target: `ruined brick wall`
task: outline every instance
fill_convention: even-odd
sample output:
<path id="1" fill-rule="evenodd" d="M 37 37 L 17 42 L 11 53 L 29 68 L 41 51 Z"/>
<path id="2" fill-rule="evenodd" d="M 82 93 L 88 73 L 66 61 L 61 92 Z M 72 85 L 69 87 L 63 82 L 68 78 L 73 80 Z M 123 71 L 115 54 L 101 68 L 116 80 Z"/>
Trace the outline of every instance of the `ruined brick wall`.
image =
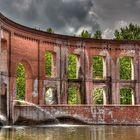
<path id="1" fill-rule="evenodd" d="M 94 88 L 101 87 L 105 88 L 107 100 L 107 104 L 120 104 L 120 88 L 125 87 L 133 88 L 135 100 L 135 104 L 140 104 L 140 74 L 140 51 L 139 47 L 140 45 L 140 41 L 126 41 L 106 40 L 84 39 L 77 37 L 64 36 L 64 35 L 51 34 L 26 27 L 13 22 L 0 14 L 1 40 L 0 65 L 0 69 L 1 75 L 5 73 L 5 81 L 1 80 L 1 84 L 4 81 L 7 87 L 7 106 L 8 114 L 10 114 L 12 109 L 13 104 L 13 100 L 16 99 L 16 70 L 19 63 L 21 63 L 24 65 L 26 72 L 26 91 L 25 100 L 39 105 L 45 105 L 44 95 L 45 93 L 45 88 L 50 87 L 56 88 L 57 94 L 58 104 L 67 104 L 67 91 L 69 86 L 73 85 L 77 86 L 80 90 L 80 95 L 82 95 L 82 104 L 92 104 L 91 96 Z M 134 74 L 134 78 L 131 80 L 120 80 L 119 68 L 119 64 L 118 59 L 121 56 L 129 56 L 133 59 Z M 93 80 L 92 75 L 92 56 L 102 56 L 105 61 L 106 72 L 104 80 Z M 78 56 L 79 65 L 78 78 L 76 79 L 68 79 L 68 53 L 72 53 Z M 47 50 L 53 53 L 55 57 L 54 62 L 55 66 L 55 76 L 49 78 L 45 76 L 45 51 Z M 2 79 L 3 76 L 0 77 Z"/>
<path id="2" fill-rule="evenodd" d="M 140 125 L 140 106 L 117 106 L 111 105 L 103 106 L 83 105 L 72 106 L 56 105 L 58 106 L 53 105 L 55 106 L 51 106 L 45 107 L 47 106 L 41 106 L 41 107 L 44 111 L 39 110 L 35 107 L 31 106 L 15 106 L 14 113 L 13 117 L 14 115 L 13 123 L 16 124 L 19 122 L 23 125 L 26 121 L 28 123 L 26 124 L 33 123 L 39 123 L 44 122 L 49 123 L 49 122 L 51 118 L 54 122 L 55 123 L 60 123 L 63 118 L 63 122 L 68 123 L 68 117 L 71 123 L 73 119 L 73 121 L 77 122 L 79 121 L 86 124 L 106 124 L 117 125 L 115 124 L 124 125 Z"/>

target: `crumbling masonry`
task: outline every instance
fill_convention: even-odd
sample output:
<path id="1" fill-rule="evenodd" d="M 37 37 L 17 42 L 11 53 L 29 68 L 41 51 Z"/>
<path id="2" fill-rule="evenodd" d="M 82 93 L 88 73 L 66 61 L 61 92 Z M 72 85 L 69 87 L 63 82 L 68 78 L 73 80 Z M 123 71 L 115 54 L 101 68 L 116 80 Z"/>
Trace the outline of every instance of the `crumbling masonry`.
<path id="1" fill-rule="evenodd" d="M 99 39 L 101 40 L 89 39 L 85 39 L 77 37 L 68 36 L 48 33 L 23 26 L 14 22 L 0 14 L 0 35 L 1 39 L 0 52 L 0 89 L 1 98 L 0 109 L 7 117 L 13 123 L 17 122 L 21 118 L 36 121 L 43 121 L 47 120 L 48 115 L 43 115 L 41 111 L 36 110 L 34 106 L 24 105 L 22 106 L 16 105 L 16 83 L 16 71 L 19 63 L 22 63 L 25 69 L 26 75 L 26 82 L 25 101 L 35 104 L 50 112 L 54 117 L 61 118 L 72 117 L 87 123 L 100 124 L 140 124 L 140 48 L 140 41 L 132 41 L 128 40 L 124 41 L 109 40 Z M 119 58 L 123 56 L 127 56 L 131 58 L 132 62 L 132 76 L 130 80 L 121 80 L 119 70 Z M 93 79 L 92 70 L 92 58 L 95 56 L 102 56 L 104 63 L 104 78 L 100 80 L 98 79 Z M 133 104 L 128 106 L 120 106 L 120 89 L 125 87 L 126 88 L 131 88 L 133 92 Z M 77 78 L 73 79 L 68 79 L 68 53 L 75 54 L 77 57 Z M 105 100 L 104 105 L 94 105 L 92 99 L 92 93 L 95 88 L 103 88 L 105 92 L 104 99 Z M 68 105 L 68 96 L 67 91 L 70 86 L 74 86 L 79 89 L 78 96 L 80 102 L 76 105 Z M 46 77 L 45 72 L 45 52 L 47 51 L 51 52 L 53 56 L 53 76 L 49 77 Z M 57 100 L 56 104 L 50 105 L 45 105 L 45 93 L 47 88 L 52 88 L 55 92 L 55 96 Z"/>

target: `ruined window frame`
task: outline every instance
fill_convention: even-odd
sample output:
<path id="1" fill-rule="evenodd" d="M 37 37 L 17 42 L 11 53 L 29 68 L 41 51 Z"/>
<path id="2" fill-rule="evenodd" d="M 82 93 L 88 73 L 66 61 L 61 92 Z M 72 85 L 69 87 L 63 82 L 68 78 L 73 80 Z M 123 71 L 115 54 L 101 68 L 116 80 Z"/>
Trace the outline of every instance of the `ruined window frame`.
<path id="1" fill-rule="evenodd" d="M 74 53 L 68 53 L 68 57 L 67 70 L 67 75 L 68 79 L 78 79 L 79 78 L 79 74 L 80 62 L 80 56 Z M 76 66 L 75 65 L 75 70 L 74 77 L 72 77 L 69 75 L 70 71 L 69 68 L 70 70 L 69 65 L 69 57 L 72 56 L 70 57 L 74 56 L 75 58 L 75 62 L 74 62 Z"/>
<path id="2" fill-rule="evenodd" d="M 107 92 L 106 87 L 95 87 L 92 91 L 92 104 L 99 105 L 106 105 L 107 103 Z M 96 89 L 97 90 L 102 90 L 102 103 L 96 103 L 94 97 Z"/>
<path id="3" fill-rule="evenodd" d="M 99 55 L 96 55 L 92 56 L 92 69 L 91 67 L 92 73 L 92 79 L 95 80 L 105 80 L 106 78 L 106 57 L 104 56 Z M 102 62 L 102 77 L 97 78 L 97 77 L 98 76 L 94 77 L 94 58 L 97 58 L 95 57 L 101 58 Z"/>
<path id="4" fill-rule="evenodd" d="M 55 68 L 56 66 L 56 54 L 54 52 L 47 50 L 45 50 L 45 77 L 48 78 L 53 78 L 57 75 L 56 72 Z M 48 71 L 50 71 L 50 75 L 48 74 L 47 76 L 46 72 L 47 74 L 46 66 L 47 68 L 46 64 L 47 60 L 46 55 L 47 52 L 50 56 L 51 54 L 51 62 L 50 60 L 51 64 L 51 69 Z"/>
<path id="5" fill-rule="evenodd" d="M 120 105 L 135 105 L 135 94 L 133 88 L 129 87 L 121 87 L 120 90 Z M 131 103 L 121 103 L 121 98 L 122 100 L 121 94 L 121 90 L 124 90 L 122 89 L 126 89 L 131 91 L 130 95 L 131 93 Z M 128 96 L 127 97 L 128 99 Z"/>
<path id="6" fill-rule="evenodd" d="M 118 59 L 119 63 L 119 79 L 123 81 L 124 81 L 127 80 L 125 81 L 134 80 L 134 62 L 133 57 L 129 56 L 122 55 L 124 56 L 120 56 Z M 131 71 L 130 74 L 130 78 L 124 78 L 120 77 L 124 74 L 121 74 L 121 66 L 120 62 L 121 64 L 120 60 L 124 58 L 125 59 L 129 58 L 127 59 L 130 59 L 131 68 L 130 71 Z M 127 71 L 124 72 L 129 73 Z"/>

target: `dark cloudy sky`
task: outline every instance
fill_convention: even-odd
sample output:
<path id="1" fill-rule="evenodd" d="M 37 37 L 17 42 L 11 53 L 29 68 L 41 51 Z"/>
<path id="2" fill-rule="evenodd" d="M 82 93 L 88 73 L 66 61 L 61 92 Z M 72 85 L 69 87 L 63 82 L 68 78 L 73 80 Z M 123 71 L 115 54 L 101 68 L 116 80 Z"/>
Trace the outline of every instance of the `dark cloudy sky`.
<path id="1" fill-rule="evenodd" d="M 103 38 L 113 38 L 112 33 L 113 35 L 114 30 L 127 25 L 131 22 L 140 25 L 140 0 L 0 0 L 0 10 L 4 15 L 17 22 L 34 28 L 39 28 L 44 30 L 48 27 L 52 27 L 56 33 L 71 35 L 77 34 L 76 35 L 80 34 L 81 30 L 85 29 L 93 33 L 98 29 L 100 29 L 103 33 Z"/>

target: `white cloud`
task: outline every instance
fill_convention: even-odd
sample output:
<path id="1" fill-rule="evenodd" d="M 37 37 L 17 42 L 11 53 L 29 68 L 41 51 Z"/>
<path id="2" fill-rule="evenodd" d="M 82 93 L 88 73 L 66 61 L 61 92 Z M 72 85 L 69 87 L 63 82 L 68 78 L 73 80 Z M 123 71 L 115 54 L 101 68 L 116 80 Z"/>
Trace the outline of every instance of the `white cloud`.
<path id="1" fill-rule="evenodd" d="M 126 21 L 122 20 L 115 22 L 114 27 L 114 29 L 121 29 L 119 28 L 124 27 L 128 25 L 128 23 Z"/>
<path id="2" fill-rule="evenodd" d="M 90 15 L 94 16 L 98 18 L 98 16 L 92 9 L 90 12 L 89 10 L 89 15 Z"/>
<path id="3" fill-rule="evenodd" d="M 108 28 L 104 30 L 102 34 L 102 38 L 105 39 L 112 39 L 113 37 L 113 33 L 114 31 L 112 29 Z"/>
<path id="4" fill-rule="evenodd" d="M 23 10 L 25 11 L 28 10 L 32 2 L 32 0 L 16 0 L 18 1 L 14 1 L 12 4 L 13 7 L 20 11 Z"/>
<path id="5" fill-rule="evenodd" d="M 79 27 L 75 34 L 78 36 L 80 35 L 83 30 L 86 30 L 90 33 L 92 33 L 92 27 L 88 26 L 82 26 L 80 27 Z"/>
<path id="6" fill-rule="evenodd" d="M 70 34 L 74 33 L 75 31 L 74 27 L 68 27 L 67 29 Z"/>
<path id="7" fill-rule="evenodd" d="M 27 26 L 39 28 L 46 30 L 47 27 L 52 27 L 56 33 L 74 35 L 72 34 L 77 34 L 77 35 L 81 34 L 82 30 L 87 30 L 91 33 L 94 34 L 95 31 L 101 29 L 103 33 L 103 38 L 113 38 L 113 34 L 115 29 L 120 29 L 120 27 L 124 27 L 130 23 L 134 23 L 138 25 L 140 25 L 139 11 L 140 11 L 140 0 L 123 0 L 123 4 L 122 5 L 122 0 L 39 0 L 0 0 L 0 6 L 1 12 L 14 21 L 24 25 Z"/>
<path id="8" fill-rule="evenodd" d="M 115 22 L 113 27 L 111 28 L 107 28 L 103 31 L 102 36 L 102 38 L 107 39 L 113 39 L 114 37 L 114 33 L 116 29 L 121 29 L 119 28 L 124 27 L 128 25 L 128 23 L 126 21 L 122 20 L 118 21 Z"/>

